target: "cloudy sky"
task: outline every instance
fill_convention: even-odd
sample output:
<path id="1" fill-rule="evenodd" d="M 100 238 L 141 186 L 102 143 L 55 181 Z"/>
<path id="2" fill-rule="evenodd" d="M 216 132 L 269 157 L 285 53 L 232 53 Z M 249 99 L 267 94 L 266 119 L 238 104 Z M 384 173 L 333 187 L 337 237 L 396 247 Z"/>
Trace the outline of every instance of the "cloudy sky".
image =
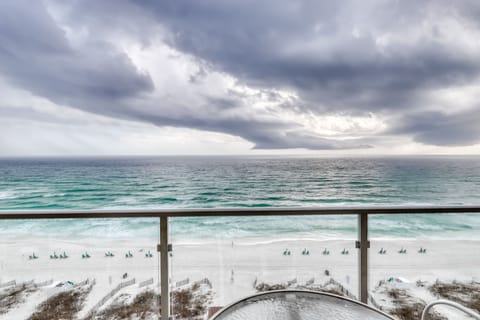
<path id="1" fill-rule="evenodd" d="M 0 156 L 150 154 L 314 154 L 322 155 L 370 154 L 480 154 L 480 2 L 476 0 L 443 1 L 373 0 L 366 1 L 190 0 L 139 1 L 115 0 L 52 1 L 2 0 L 0 4 Z"/>

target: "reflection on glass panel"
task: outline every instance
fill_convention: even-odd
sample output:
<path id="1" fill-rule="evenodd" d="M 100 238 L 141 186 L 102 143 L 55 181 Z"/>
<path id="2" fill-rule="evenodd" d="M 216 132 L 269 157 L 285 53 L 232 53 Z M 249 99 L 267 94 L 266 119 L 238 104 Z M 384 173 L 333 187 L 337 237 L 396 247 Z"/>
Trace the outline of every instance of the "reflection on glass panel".
<path id="1" fill-rule="evenodd" d="M 480 292 L 480 254 L 480 220 L 478 215 L 462 214 L 444 214 L 410 215 L 370 216 L 370 237 L 371 241 L 370 258 L 370 283 L 371 303 L 377 305 L 389 313 L 409 319 L 418 319 L 426 303 L 441 299 L 446 299 L 458 302 L 466 306 L 480 311 L 480 296 L 473 293 Z M 447 307 L 435 307 L 436 319 L 466 319 L 464 315 Z"/>
<path id="2" fill-rule="evenodd" d="M 225 306 L 239 299 L 257 292 L 286 288 L 301 288 L 331 292 L 356 298 L 357 294 L 357 252 L 355 248 L 355 242 L 357 235 L 357 216 L 266 216 L 264 217 L 228 217 L 170 218 L 170 234 L 173 245 L 171 282 L 173 314 L 177 319 L 185 319 L 202 314 L 211 313 L 219 307 Z M 181 313 L 190 305 L 197 314 Z"/>
<path id="3" fill-rule="evenodd" d="M 158 317 L 159 306 L 158 302 L 159 284 L 158 265 L 159 261 L 156 246 L 159 240 L 159 219 L 66 219 L 64 220 L 0 220 L 0 319 L 124 319 L 146 314 L 154 318 Z"/>

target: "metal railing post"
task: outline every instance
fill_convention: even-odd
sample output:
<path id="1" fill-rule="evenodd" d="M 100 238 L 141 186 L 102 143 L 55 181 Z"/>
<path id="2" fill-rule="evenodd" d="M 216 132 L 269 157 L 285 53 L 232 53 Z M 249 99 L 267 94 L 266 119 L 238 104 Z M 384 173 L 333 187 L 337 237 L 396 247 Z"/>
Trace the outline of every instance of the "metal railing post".
<path id="1" fill-rule="evenodd" d="M 368 303 L 368 250 L 369 246 L 368 235 L 368 213 L 360 213 L 358 216 L 358 223 L 359 237 L 358 246 L 356 246 L 360 249 L 359 256 L 359 297 L 360 301 L 366 304 Z"/>
<path id="2" fill-rule="evenodd" d="M 161 320 L 169 320 L 170 314 L 169 299 L 170 301 L 169 282 L 169 263 L 168 240 L 168 217 L 162 216 L 160 219 L 160 276 L 161 294 Z"/>

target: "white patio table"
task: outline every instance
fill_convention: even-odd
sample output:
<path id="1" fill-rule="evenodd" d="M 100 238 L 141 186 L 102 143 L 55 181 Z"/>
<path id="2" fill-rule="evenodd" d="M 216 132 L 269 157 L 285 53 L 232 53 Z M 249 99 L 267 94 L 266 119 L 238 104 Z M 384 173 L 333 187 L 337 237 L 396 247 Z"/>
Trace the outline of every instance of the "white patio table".
<path id="1" fill-rule="evenodd" d="M 390 320 L 395 319 L 388 315 L 363 303 L 332 294 L 311 291 L 297 290 L 280 290 L 256 294 L 240 300 L 220 310 L 211 320 L 221 320 L 328 320 Z"/>

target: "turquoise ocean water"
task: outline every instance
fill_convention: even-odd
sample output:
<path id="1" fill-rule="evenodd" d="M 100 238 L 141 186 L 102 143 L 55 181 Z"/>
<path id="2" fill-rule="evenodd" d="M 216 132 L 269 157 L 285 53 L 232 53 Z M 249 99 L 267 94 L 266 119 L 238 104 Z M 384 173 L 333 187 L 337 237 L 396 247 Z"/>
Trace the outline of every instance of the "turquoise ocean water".
<path id="1" fill-rule="evenodd" d="M 341 159 L 321 158 L 235 157 L 146 157 L 144 158 L 0 159 L 0 210 L 43 209 L 183 208 L 280 207 L 363 206 L 390 205 L 480 205 L 480 157 L 368 158 L 345 158 Z M 301 237 L 324 238 L 345 238 L 356 234 L 356 217 L 328 217 L 182 218 L 172 219 L 171 229 L 174 237 L 193 240 L 221 237 L 232 238 L 241 237 L 294 238 Z M 158 232 L 157 219 L 96 219 L 83 220 L 0 221 L 0 233 L 5 236 L 34 235 L 81 237 L 124 237 L 153 236 Z M 467 214 L 460 215 L 378 216 L 370 220 L 371 235 L 388 238 L 399 237 L 480 239 L 480 215 Z"/>

